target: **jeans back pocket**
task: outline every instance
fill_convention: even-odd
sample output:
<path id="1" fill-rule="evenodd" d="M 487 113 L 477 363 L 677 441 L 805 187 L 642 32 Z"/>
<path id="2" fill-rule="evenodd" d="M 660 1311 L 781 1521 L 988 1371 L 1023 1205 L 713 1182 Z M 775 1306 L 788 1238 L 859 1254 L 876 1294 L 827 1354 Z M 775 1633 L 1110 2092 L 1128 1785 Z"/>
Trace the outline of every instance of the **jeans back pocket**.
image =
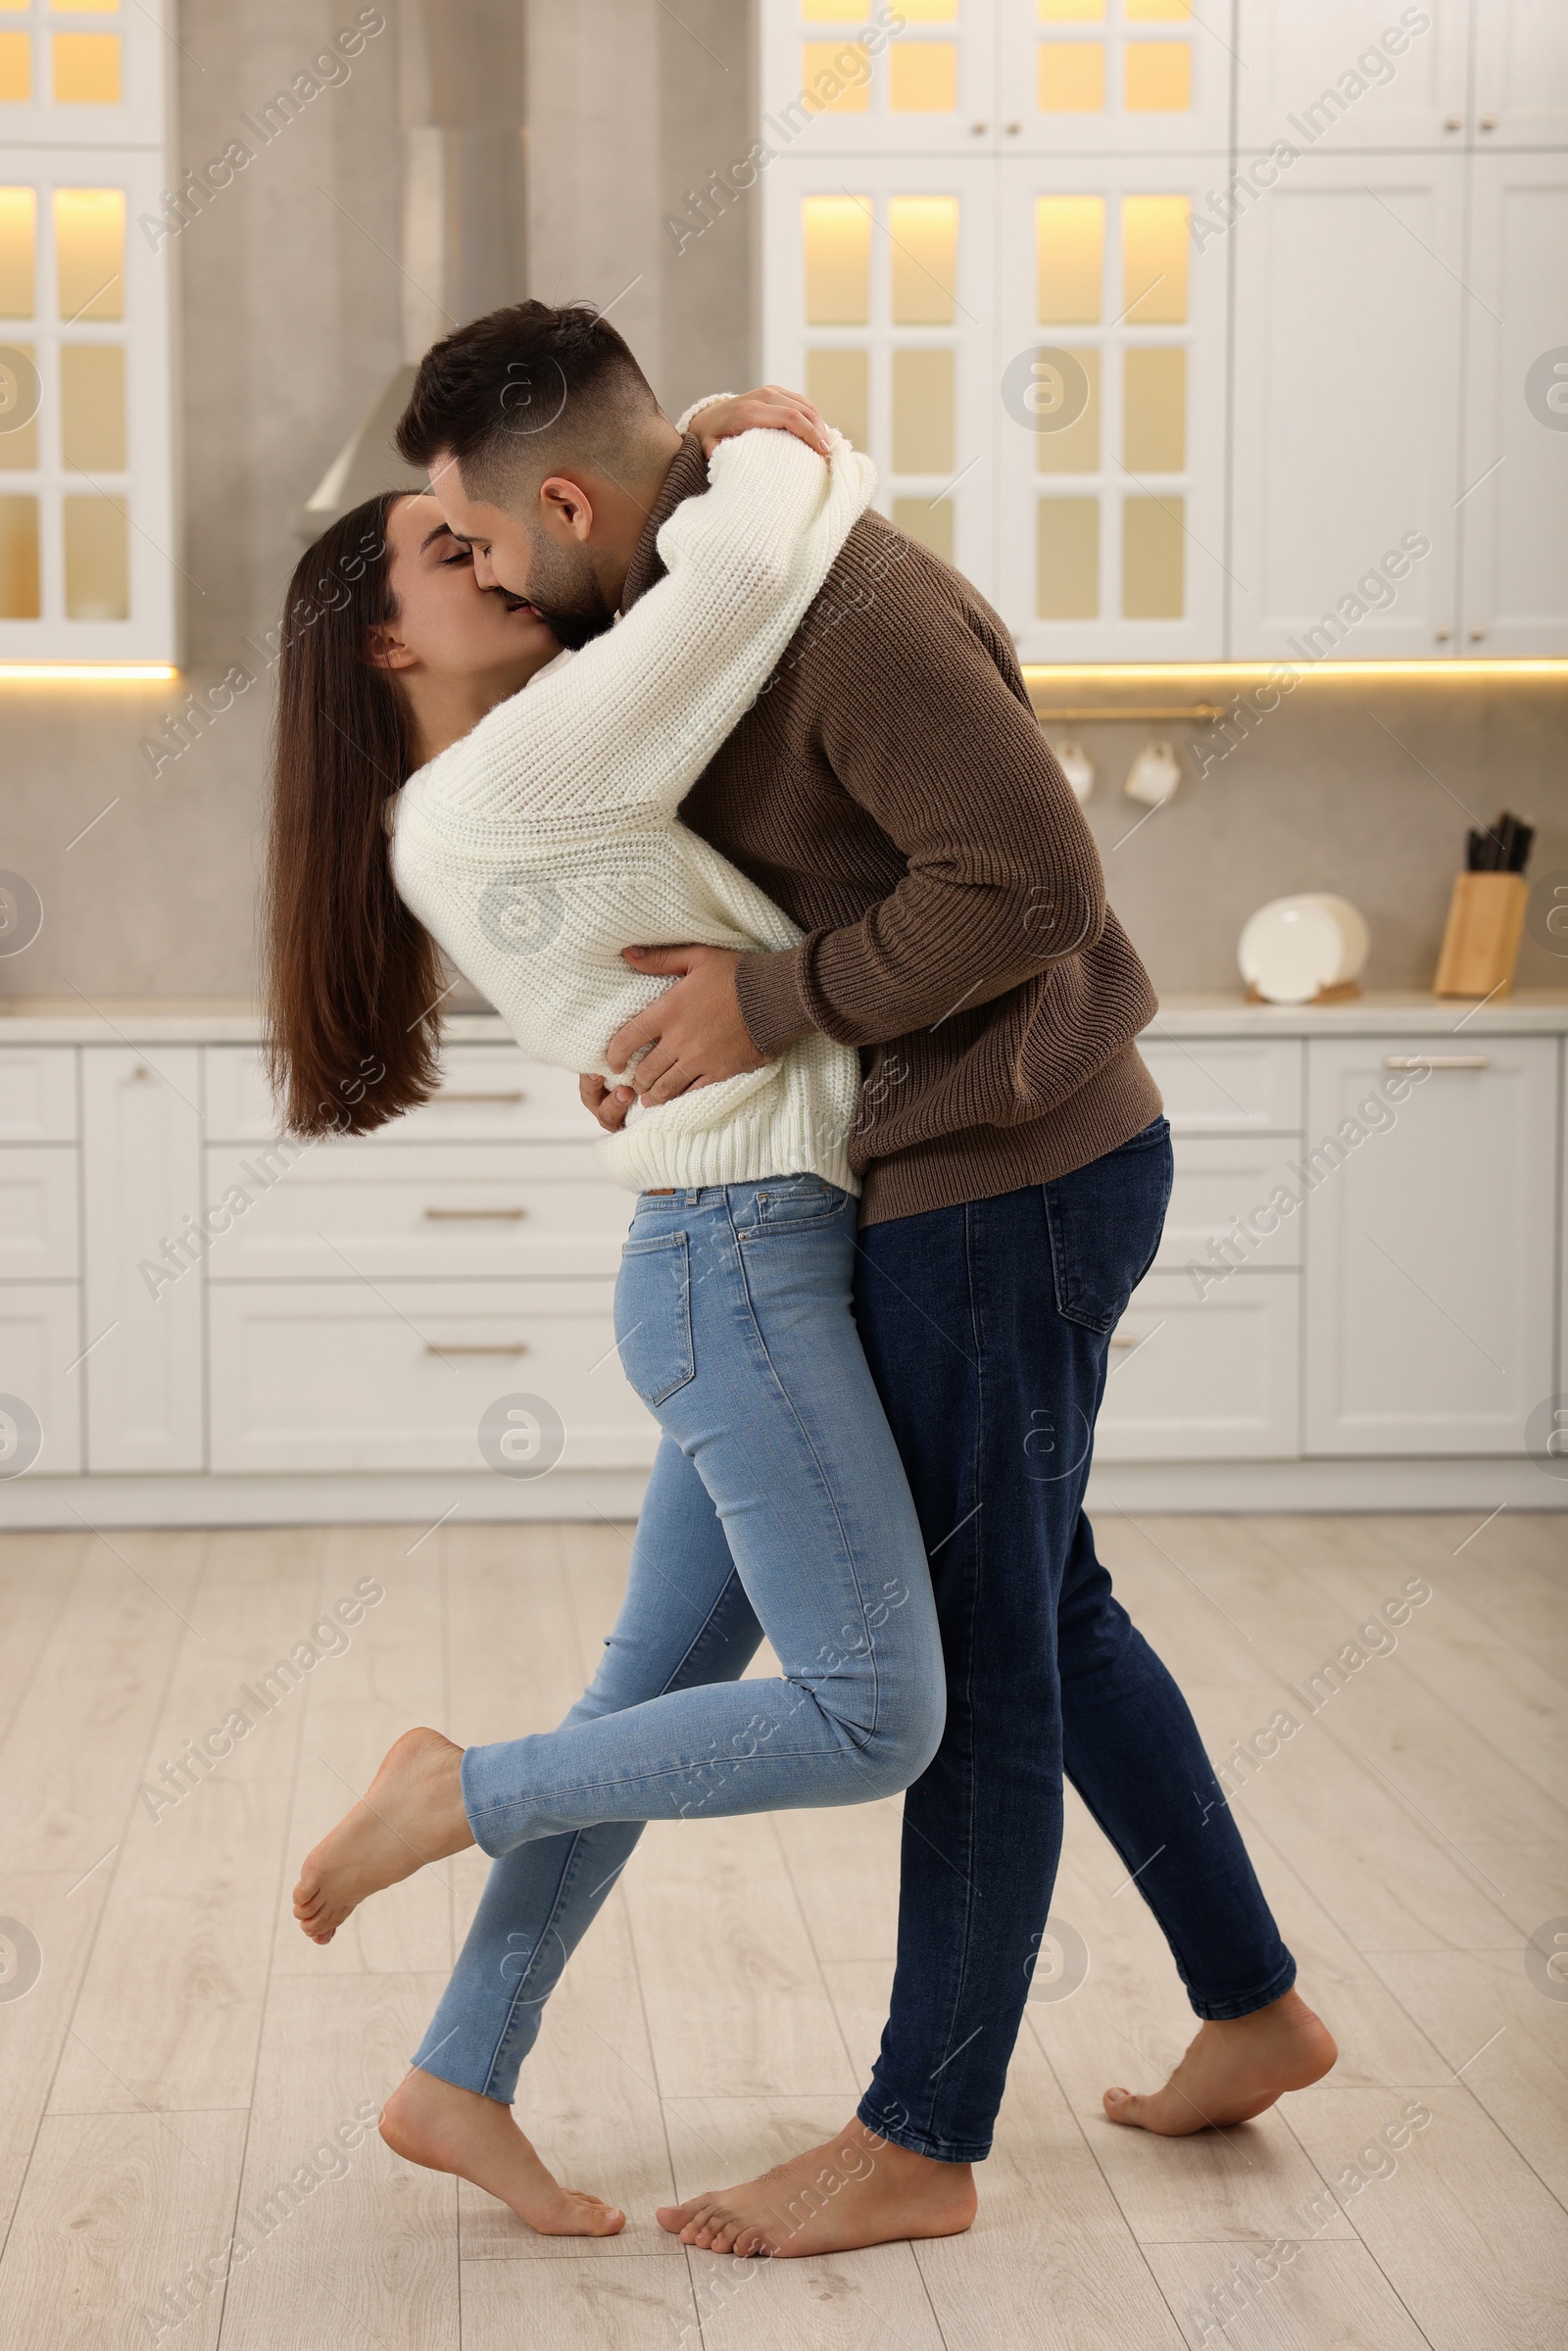
<path id="1" fill-rule="evenodd" d="M 689 1244 L 685 1231 L 645 1239 L 630 1238 L 625 1244 L 614 1295 L 614 1324 L 618 1354 L 627 1379 L 646 1403 L 655 1408 L 694 1377 L 695 1366 L 691 1320 Z"/>
<path id="2" fill-rule="evenodd" d="M 1157 1252 L 1172 1183 L 1173 1163 L 1168 1125 L 1162 1116 L 1127 1143 L 1066 1176 L 1049 1181 L 1043 1186 L 1057 1310 L 1063 1317 L 1102 1334 L 1112 1330 Z"/>

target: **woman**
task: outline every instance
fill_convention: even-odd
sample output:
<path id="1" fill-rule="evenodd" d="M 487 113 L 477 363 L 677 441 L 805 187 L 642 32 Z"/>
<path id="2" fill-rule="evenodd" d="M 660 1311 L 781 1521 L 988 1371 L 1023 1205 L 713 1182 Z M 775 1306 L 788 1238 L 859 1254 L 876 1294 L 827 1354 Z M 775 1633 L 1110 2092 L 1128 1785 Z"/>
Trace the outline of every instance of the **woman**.
<path id="1" fill-rule="evenodd" d="M 507 2112 L 543 2002 L 647 1821 L 865 1800 L 903 1789 L 935 1753 L 945 1713 L 941 1645 L 914 1508 L 849 1313 L 857 1203 L 846 1154 L 860 1074 L 854 1053 L 814 1035 L 760 1069 L 633 1113 L 602 1154 L 638 1198 L 614 1302 L 621 1364 L 664 1431 L 636 1539 L 627 1597 L 595 1682 L 558 1730 L 466 1751 L 428 1728 L 410 1732 L 391 1749 L 367 1796 L 307 1858 L 294 1898 L 302 1931 L 322 1944 L 366 1895 L 477 1840 L 495 1866 L 451 1984 L 382 2129 L 399 2152 L 471 2179 L 550 2233 L 612 2233 L 623 2216 L 556 2184 Z M 659 535 L 667 574 L 611 633 L 568 658 L 526 604 L 475 590 L 470 560 L 427 495 L 381 499 L 335 525 L 303 562 L 291 590 L 281 669 L 270 889 L 272 1063 L 291 1125 L 310 1129 L 364 1066 L 382 1070 L 350 1115 L 364 1129 L 425 1098 L 434 1081 L 436 940 L 499 1008 L 527 1052 L 576 1069 L 604 1068 L 607 1039 L 663 984 L 627 968 L 625 947 L 686 941 L 782 950 L 801 936 L 783 912 L 675 818 L 679 802 L 782 656 L 875 484 L 870 465 L 798 408 L 791 432 L 745 429 L 778 414 L 775 400 L 704 405 L 713 487 L 677 508 Z M 785 1671 L 736 1687 L 765 1629 Z"/>

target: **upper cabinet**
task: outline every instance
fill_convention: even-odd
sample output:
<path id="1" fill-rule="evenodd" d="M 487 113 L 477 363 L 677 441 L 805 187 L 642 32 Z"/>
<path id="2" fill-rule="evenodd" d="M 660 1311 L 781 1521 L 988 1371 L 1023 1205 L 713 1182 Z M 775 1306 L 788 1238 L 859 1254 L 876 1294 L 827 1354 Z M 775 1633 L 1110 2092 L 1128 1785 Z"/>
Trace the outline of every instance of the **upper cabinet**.
<path id="1" fill-rule="evenodd" d="M 178 569 L 172 454 L 172 351 L 175 240 L 235 171 L 222 157 L 185 173 L 179 194 L 170 196 L 166 132 L 174 45 L 168 0 L 5 0 L 0 24 L 0 661 L 168 663 L 175 658 Z"/>
<path id="2" fill-rule="evenodd" d="M 1369 152 L 1405 148 L 1463 147 L 1469 119 L 1470 0 L 1425 0 L 1418 6 L 1395 0 L 1237 0 L 1237 144 L 1246 153 L 1288 141 L 1299 152 Z M 1487 0 L 1488 13 L 1508 14 L 1509 0 Z"/>
<path id="3" fill-rule="evenodd" d="M 1568 14 L 1558 0 L 1242 0 L 1201 11 L 1176 0 L 763 0 L 764 372 L 805 384 L 826 415 L 877 460 L 882 512 L 964 571 L 1000 610 L 1026 660 L 1041 662 L 1416 660 L 1568 654 L 1568 332 L 1553 307 L 1568 260 Z"/>
<path id="4" fill-rule="evenodd" d="M 1232 649 L 1237 659 L 1294 661 L 1423 658 L 1454 651 L 1461 351 L 1463 330 L 1463 157 L 1418 155 L 1304 158 L 1235 224 L 1236 326 L 1233 428 Z"/>
<path id="5" fill-rule="evenodd" d="M 998 12 L 998 111 L 1003 143 L 1043 156 L 1225 154 L 1230 138 L 1232 46 L 1220 29 L 1224 11 L 1194 10 L 1191 0 L 1036 0 L 1019 5 L 1004 2 Z"/>

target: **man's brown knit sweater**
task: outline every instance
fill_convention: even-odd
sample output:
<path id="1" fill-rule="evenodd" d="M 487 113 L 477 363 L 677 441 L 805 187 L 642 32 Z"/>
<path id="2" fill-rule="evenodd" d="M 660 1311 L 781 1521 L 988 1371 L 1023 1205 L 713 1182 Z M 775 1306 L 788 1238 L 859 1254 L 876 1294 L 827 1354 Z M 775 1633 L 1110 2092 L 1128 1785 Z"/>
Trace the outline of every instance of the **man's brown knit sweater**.
<path id="1" fill-rule="evenodd" d="M 760 1053 L 773 1053 L 812 1028 L 860 1049 L 866 1076 L 850 1159 L 864 1180 L 861 1222 L 875 1222 L 998 1195 L 1071 1171 L 1126 1141 L 1159 1114 L 1160 1096 L 1133 1042 L 1157 1008 L 1148 976 L 1106 902 L 1097 846 L 1031 710 L 1013 647 L 997 613 L 951 568 L 869 514 L 857 524 L 776 673 L 686 798 L 680 816 L 781 906 L 809 934 L 797 950 L 743 957 L 737 975 L 742 1017 Z M 627 574 L 623 611 L 662 577 L 656 533 L 677 504 L 709 486 L 701 446 L 686 437 Z"/>

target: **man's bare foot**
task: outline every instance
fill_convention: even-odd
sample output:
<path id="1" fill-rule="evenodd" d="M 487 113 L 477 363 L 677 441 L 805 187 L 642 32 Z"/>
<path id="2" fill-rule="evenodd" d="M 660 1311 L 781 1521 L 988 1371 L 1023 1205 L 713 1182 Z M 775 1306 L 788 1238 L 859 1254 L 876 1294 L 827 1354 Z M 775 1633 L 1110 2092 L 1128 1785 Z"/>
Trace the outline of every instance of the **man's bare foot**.
<path id="1" fill-rule="evenodd" d="M 1266 2007 L 1237 2020 L 1204 2023 L 1163 2088 L 1150 2095 L 1137 2095 L 1124 2088 L 1109 2088 L 1102 2098 L 1108 2119 L 1166 2135 L 1184 2135 L 1210 2126 L 1235 2124 L 1256 2117 L 1285 2092 L 1303 2088 L 1326 2075 L 1337 2061 L 1338 2048 L 1327 2028 L 1293 1989 Z"/>
<path id="2" fill-rule="evenodd" d="M 464 1808 L 460 1773 L 463 1749 L 430 1729 L 419 1728 L 403 1735 L 386 1754 L 368 1792 L 307 1856 L 293 1897 L 294 1913 L 307 1936 L 324 1945 L 355 1907 L 368 1896 L 408 1877 L 425 1863 L 450 1856 L 475 1842 Z"/>
<path id="3" fill-rule="evenodd" d="M 892 2241 L 944 2235 L 968 2229 L 975 2216 L 977 2198 L 970 2165 L 941 2162 L 888 2143 L 856 2120 L 832 2139 L 782 2164 L 753 2181 L 728 2190 L 710 2191 L 656 2213 L 661 2227 L 689 2245 L 721 2253 L 793 2257 L 838 2252 Z"/>
<path id="4" fill-rule="evenodd" d="M 624 2213 L 595 2195 L 562 2188 L 515 2123 L 509 2107 L 416 2069 L 407 2076 L 383 2108 L 378 2130 L 385 2143 L 408 2161 L 464 2178 L 503 2202 L 537 2232 L 552 2235 L 603 2236 L 617 2233 L 624 2226 Z"/>

